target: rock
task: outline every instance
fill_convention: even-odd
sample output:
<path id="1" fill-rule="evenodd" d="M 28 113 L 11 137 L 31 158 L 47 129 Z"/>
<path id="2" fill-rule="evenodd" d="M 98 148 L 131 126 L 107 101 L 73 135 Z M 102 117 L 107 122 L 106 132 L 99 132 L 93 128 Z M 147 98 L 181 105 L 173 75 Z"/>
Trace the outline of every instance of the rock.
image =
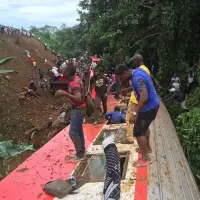
<path id="1" fill-rule="evenodd" d="M 47 139 L 49 140 L 53 138 L 59 131 L 61 129 L 56 129 L 52 130 L 52 131 L 48 133 Z"/>
<path id="2" fill-rule="evenodd" d="M 31 136 L 33 132 L 37 131 L 37 128 L 35 127 L 33 128 L 32 128 L 28 130 L 24 133 L 30 140 L 31 138 Z"/>
<path id="3" fill-rule="evenodd" d="M 22 172 L 22 173 L 28 170 L 28 168 L 26 167 L 24 168 L 23 168 L 19 170 L 15 171 L 18 172 Z"/>
<path id="4" fill-rule="evenodd" d="M 5 78 L 7 80 L 12 83 L 12 82 L 9 76 L 6 75 Z"/>
<path id="5" fill-rule="evenodd" d="M 25 92 L 21 92 L 17 97 L 20 105 L 24 104 L 24 103 L 26 99 L 25 94 L 27 93 Z"/>
<path id="6" fill-rule="evenodd" d="M 51 126 L 52 126 L 52 121 L 47 122 L 43 127 L 43 130 L 45 130 Z"/>

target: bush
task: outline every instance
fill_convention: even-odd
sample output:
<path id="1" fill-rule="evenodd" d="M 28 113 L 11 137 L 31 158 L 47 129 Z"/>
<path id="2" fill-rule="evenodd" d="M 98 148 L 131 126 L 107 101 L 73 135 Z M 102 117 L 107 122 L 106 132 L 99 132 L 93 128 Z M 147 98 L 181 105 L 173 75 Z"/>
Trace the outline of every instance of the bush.
<path id="1" fill-rule="evenodd" d="M 196 87 L 198 88 L 193 89 L 189 95 L 188 94 L 187 100 L 187 104 L 189 107 L 190 108 L 194 108 L 199 106 L 200 104 L 200 87 Z"/>
<path id="2" fill-rule="evenodd" d="M 189 111 L 190 112 L 183 113 L 179 115 L 175 122 L 176 122 L 177 133 L 178 133 L 180 140 L 181 143 L 191 168 L 196 179 L 199 185 L 200 181 L 200 108 L 194 108 Z"/>

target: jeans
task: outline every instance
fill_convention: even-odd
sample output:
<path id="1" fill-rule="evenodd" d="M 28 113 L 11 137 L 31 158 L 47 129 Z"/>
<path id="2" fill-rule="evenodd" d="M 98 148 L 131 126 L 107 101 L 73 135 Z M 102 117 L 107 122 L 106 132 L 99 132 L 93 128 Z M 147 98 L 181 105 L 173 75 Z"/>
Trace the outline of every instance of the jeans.
<path id="1" fill-rule="evenodd" d="M 69 134 L 71 139 L 74 144 L 76 150 L 76 154 L 79 158 L 79 156 L 83 156 L 85 152 L 85 142 L 83 130 L 83 123 L 85 115 L 85 106 L 84 108 L 78 109 L 76 109 L 72 108 L 71 112 L 70 127 Z"/>

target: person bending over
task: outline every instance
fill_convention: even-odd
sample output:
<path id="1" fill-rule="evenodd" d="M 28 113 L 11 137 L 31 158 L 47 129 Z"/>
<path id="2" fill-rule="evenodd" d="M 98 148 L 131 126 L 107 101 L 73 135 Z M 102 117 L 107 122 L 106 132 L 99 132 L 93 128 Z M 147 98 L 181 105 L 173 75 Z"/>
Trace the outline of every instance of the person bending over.
<path id="1" fill-rule="evenodd" d="M 120 112 L 120 107 L 118 106 L 116 106 L 114 110 L 114 112 L 107 112 L 105 115 L 106 120 L 108 120 L 108 124 L 116 124 L 125 123 L 126 121 L 125 116 L 124 114 Z"/>

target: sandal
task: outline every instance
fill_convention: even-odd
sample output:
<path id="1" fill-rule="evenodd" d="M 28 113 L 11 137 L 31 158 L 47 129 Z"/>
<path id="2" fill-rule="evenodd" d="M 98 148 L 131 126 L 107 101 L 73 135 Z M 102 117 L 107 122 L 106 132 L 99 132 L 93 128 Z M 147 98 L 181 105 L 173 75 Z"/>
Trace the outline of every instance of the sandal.
<path id="1" fill-rule="evenodd" d="M 138 160 L 133 163 L 133 167 L 141 167 L 149 165 L 153 162 L 152 161 L 151 159 L 147 160 L 144 160 L 140 159 Z"/>
<path id="2" fill-rule="evenodd" d="M 141 152 L 140 148 L 136 148 L 136 152 L 141 153 Z M 152 153 L 152 149 L 148 149 L 148 153 Z"/>

